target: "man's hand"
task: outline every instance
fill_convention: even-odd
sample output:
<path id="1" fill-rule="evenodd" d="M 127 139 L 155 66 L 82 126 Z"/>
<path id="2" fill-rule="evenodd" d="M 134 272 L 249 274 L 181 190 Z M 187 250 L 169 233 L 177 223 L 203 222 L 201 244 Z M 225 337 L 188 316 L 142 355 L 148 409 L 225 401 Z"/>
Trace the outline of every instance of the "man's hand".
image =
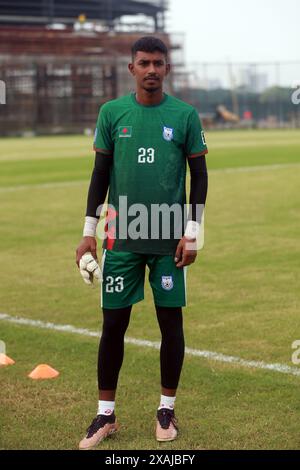
<path id="1" fill-rule="evenodd" d="M 80 272 L 83 278 L 84 282 L 90 285 L 92 284 L 95 278 L 98 282 L 102 281 L 102 274 L 100 268 L 98 264 L 97 253 L 97 243 L 95 237 L 83 237 L 83 238 L 76 251 L 76 263 L 80 270 Z"/>
<path id="2" fill-rule="evenodd" d="M 86 252 L 82 257 L 79 262 L 80 272 L 82 276 L 85 283 L 91 285 L 95 281 L 99 283 L 103 280 L 101 270 L 97 262 L 94 258 L 90 252 Z"/>
<path id="3" fill-rule="evenodd" d="M 97 242 L 95 237 L 84 236 L 76 251 L 76 263 L 79 268 L 80 258 L 81 260 L 82 256 L 87 252 L 90 252 L 93 257 L 96 261 L 98 261 L 97 256 Z"/>
<path id="4" fill-rule="evenodd" d="M 179 267 L 178 268 L 192 264 L 195 260 L 197 256 L 197 252 L 196 245 L 197 247 L 196 239 L 194 240 L 189 239 L 184 236 L 183 236 L 179 243 L 178 243 L 175 255 L 175 259 L 176 267 Z"/>

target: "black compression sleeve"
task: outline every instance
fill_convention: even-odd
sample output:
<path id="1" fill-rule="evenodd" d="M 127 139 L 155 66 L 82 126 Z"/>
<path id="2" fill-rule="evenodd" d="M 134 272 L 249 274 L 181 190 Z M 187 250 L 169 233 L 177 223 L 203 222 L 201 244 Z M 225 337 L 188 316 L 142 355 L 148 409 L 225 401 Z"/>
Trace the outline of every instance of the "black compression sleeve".
<path id="1" fill-rule="evenodd" d="M 117 387 L 119 372 L 122 365 L 124 354 L 124 336 L 129 323 L 132 306 L 116 309 L 107 309 L 103 308 L 103 323 L 101 339 L 99 344 L 98 361 L 98 382 L 99 390 L 115 390 Z"/>
<path id="2" fill-rule="evenodd" d="M 95 163 L 92 175 L 88 194 L 86 216 L 95 217 L 99 218 L 99 214 L 97 214 L 97 209 L 100 205 L 104 203 L 109 185 L 110 173 L 110 169 L 113 161 L 113 157 L 96 152 L 95 159 Z"/>
<path id="3" fill-rule="evenodd" d="M 205 155 L 192 158 L 188 158 L 188 162 L 190 170 L 191 177 L 190 192 L 190 197 L 189 201 L 190 205 L 189 215 L 188 219 L 200 222 L 199 218 L 199 214 L 197 214 L 196 207 L 198 205 L 205 205 L 207 193 L 208 185 L 208 178 Z M 201 217 L 202 212 L 201 210 L 200 215 Z"/>

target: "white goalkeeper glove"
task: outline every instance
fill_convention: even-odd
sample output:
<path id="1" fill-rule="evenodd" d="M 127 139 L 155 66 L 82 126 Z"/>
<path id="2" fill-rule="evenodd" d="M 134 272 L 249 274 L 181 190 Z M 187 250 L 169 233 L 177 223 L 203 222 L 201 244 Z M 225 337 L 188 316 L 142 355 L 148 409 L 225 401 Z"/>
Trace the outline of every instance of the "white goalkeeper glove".
<path id="1" fill-rule="evenodd" d="M 94 258 L 90 252 L 86 252 L 81 258 L 79 264 L 80 272 L 82 276 L 85 283 L 89 285 L 92 285 L 94 281 L 100 283 L 103 279 L 101 270 L 97 262 Z"/>

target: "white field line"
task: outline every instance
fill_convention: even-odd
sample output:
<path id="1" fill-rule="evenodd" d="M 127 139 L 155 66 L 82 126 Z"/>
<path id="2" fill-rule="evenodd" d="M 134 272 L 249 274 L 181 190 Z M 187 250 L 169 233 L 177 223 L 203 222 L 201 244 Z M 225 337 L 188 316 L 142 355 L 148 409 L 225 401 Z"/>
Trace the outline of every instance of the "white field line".
<path id="1" fill-rule="evenodd" d="M 185 353 L 191 356 L 201 357 L 218 362 L 228 363 L 244 367 L 250 368 L 267 370 L 296 376 L 300 376 L 300 368 L 289 366 L 285 364 L 275 363 L 267 363 L 263 361 L 257 361 L 247 360 L 234 356 L 230 356 L 215 352 L 203 350 L 198 350 L 189 348 L 185 348 Z M 0 313 L 0 320 L 16 324 L 32 326 L 32 327 L 82 335 L 93 337 L 100 337 L 100 331 L 94 331 L 82 328 L 78 328 L 71 325 L 54 324 L 54 323 L 12 316 L 5 313 Z M 125 342 L 129 344 L 156 349 L 160 349 L 160 343 L 146 340 L 142 340 L 134 338 L 125 337 Z"/>
<path id="2" fill-rule="evenodd" d="M 234 141 L 236 142 L 228 141 L 228 142 L 224 140 L 220 142 L 209 143 L 209 150 L 214 151 L 215 149 L 219 149 L 249 147 L 270 147 L 270 140 L 248 140 L 240 139 L 240 141 Z M 299 145 L 299 137 L 295 138 L 277 139 L 272 140 L 272 145 L 280 146 L 295 145 L 293 146 Z"/>
<path id="3" fill-rule="evenodd" d="M 209 174 L 212 173 L 244 173 L 261 171 L 265 171 L 283 169 L 289 168 L 300 167 L 300 163 L 287 163 L 285 164 L 279 164 L 263 165 L 251 166 L 243 167 L 239 167 L 225 168 L 209 170 Z"/>
<path id="4" fill-rule="evenodd" d="M 36 189 L 47 189 L 58 188 L 62 187 L 62 188 L 70 186 L 75 186 L 84 184 L 88 184 L 89 180 L 80 180 L 76 181 L 66 181 L 49 183 L 31 184 L 27 185 L 23 185 L 9 186 L 0 188 L 0 193 L 10 192 L 19 191 L 17 190 Z"/>
<path id="5" fill-rule="evenodd" d="M 285 164 L 281 164 L 265 165 L 252 166 L 238 167 L 215 169 L 209 170 L 209 174 L 220 173 L 243 173 L 274 170 L 289 168 L 300 167 L 300 163 L 289 163 Z M 88 179 L 84 180 L 72 181 L 66 181 L 49 183 L 33 184 L 23 185 L 9 186 L 0 188 L 0 193 L 12 192 L 20 190 L 33 189 L 45 189 L 60 188 L 71 186 L 75 186 L 89 183 Z"/>

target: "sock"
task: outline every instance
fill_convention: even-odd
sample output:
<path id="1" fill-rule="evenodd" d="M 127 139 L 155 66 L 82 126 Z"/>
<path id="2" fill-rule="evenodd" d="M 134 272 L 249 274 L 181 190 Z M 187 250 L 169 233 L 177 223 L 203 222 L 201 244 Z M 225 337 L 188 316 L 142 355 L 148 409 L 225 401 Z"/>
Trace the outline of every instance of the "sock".
<path id="1" fill-rule="evenodd" d="M 110 415 L 114 412 L 115 406 L 115 401 L 109 401 L 99 400 L 98 403 L 98 410 L 97 415 L 101 414 L 102 415 L 106 415 L 106 416 Z"/>
<path id="2" fill-rule="evenodd" d="M 160 404 L 158 409 L 167 408 L 173 410 L 174 408 L 176 396 L 172 397 L 163 395 L 161 395 Z"/>

